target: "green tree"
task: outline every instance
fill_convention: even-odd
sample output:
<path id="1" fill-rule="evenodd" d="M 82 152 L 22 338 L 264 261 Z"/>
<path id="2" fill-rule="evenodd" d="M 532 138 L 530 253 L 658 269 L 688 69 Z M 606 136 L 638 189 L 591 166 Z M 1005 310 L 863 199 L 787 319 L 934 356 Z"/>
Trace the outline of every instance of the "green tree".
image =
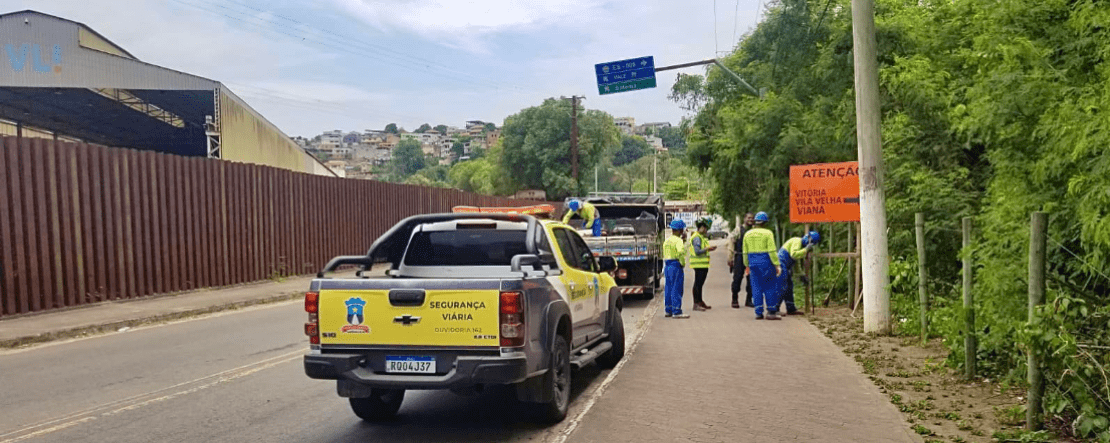
<path id="1" fill-rule="evenodd" d="M 612 163 L 615 166 L 620 166 L 632 162 L 652 153 L 653 149 L 649 143 L 643 138 L 638 136 L 622 135 L 621 140 L 621 144 L 613 156 Z"/>
<path id="2" fill-rule="evenodd" d="M 655 135 L 661 138 L 663 143 L 663 146 L 669 150 L 676 152 L 681 152 L 685 150 L 686 146 L 685 134 L 681 127 L 664 127 L 656 131 Z"/>
<path id="3" fill-rule="evenodd" d="M 465 148 L 464 143 L 456 141 L 456 142 L 452 144 L 451 151 L 455 156 L 457 158 L 462 158 L 465 154 Z"/>
<path id="4" fill-rule="evenodd" d="M 414 132 L 417 133 L 424 133 L 431 129 L 432 129 L 431 125 L 427 123 L 424 123 L 418 127 Z"/>
<path id="5" fill-rule="evenodd" d="M 491 132 L 496 130 L 496 126 L 495 124 L 491 122 L 492 123 L 486 123 L 484 126 L 484 132 Z"/>
<path id="6" fill-rule="evenodd" d="M 391 174 L 393 181 L 402 181 L 422 169 L 426 167 L 426 160 L 420 142 L 412 139 L 406 139 L 400 141 L 396 148 L 394 148 L 390 165 Z"/>
<path id="7" fill-rule="evenodd" d="M 500 166 L 503 149 L 499 142 L 489 149 L 488 155 L 484 157 L 456 163 L 450 170 L 448 177 L 450 184 L 455 188 L 466 191 L 489 195 L 512 195 L 521 188 L 514 179 L 512 175 L 504 173 Z"/>
<path id="8" fill-rule="evenodd" d="M 448 128 L 446 125 L 440 124 L 441 125 L 436 125 L 433 129 L 437 131 L 440 134 L 446 134 Z"/>
<path id="9" fill-rule="evenodd" d="M 1110 154 L 1110 121 L 1100 115 L 1110 108 L 1110 71 L 1105 69 L 1110 37 L 1105 31 L 1110 9 L 1093 0 L 1062 1 L 980 0 L 923 1 L 877 0 L 876 13 L 886 203 L 892 271 L 891 302 L 899 331 L 917 331 L 913 213 L 926 213 L 933 331 L 951 345 L 951 362 L 963 362 L 963 337 L 972 332 L 979 338 L 979 372 L 1022 382 L 1026 349 L 1046 348 L 1045 365 L 1050 386 L 1045 405 L 1074 424 L 1082 437 L 1110 438 L 1110 387 L 1101 368 L 1110 366 L 1110 356 L 1081 352 L 1077 345 L 1109 346 L 1110 281 L 1101 270 L 1110 256 Z M 850 3 L 846 0 L 783 0 L 773 3 L 765 18 L 722 62 L 758 88 L 767 88 L 762 99 L 747 96 L 731 78 L 715 69 L 706 76 L 680 76 L 670 97 L 695 115 L 689 123 L 686 158 L 708 176 L 714 186 L 711 202 L 719 212 L 734 213 L 755 207 L 786 219 L 789 165 L 851 160 L 856 158 Z M 1050 212 L 1048 305 L 1041 323 L 1026 326 L 1025 285 L 1029 211 Z M 976 263 L 977 330 L 965 331 L 958 288 L 961 247 L 957 228 L 963 215 L 975 217 L 976 239 L 969 251 Z"/>
<path id="10" fill-rule="evenodd" d="M 582 110 L 579 114 L 579 162 L 580 179 L 577 183 L 571 178 L 570 149 L 570 104 L 564 100 L 547 99 L 541 105 L 525 109 L 507 118 L 502 129 L 503 152 L 501 156 L 501 167 L 528 189 L 544 189 L 549 198 L 560 199 L 567 196 L 581 194 L 590 171 L 599 161 L 604 151 L 620 144 L 620 134 L 609 114 L 594 110 Z"/>
<path id="11" fill-rule="evenodd" d="M 385 126 L 384 131 L 384 132 L 394 134 L 399 134 L 399 130 L 397 124 L 394 123 L 390 123 Z"/>

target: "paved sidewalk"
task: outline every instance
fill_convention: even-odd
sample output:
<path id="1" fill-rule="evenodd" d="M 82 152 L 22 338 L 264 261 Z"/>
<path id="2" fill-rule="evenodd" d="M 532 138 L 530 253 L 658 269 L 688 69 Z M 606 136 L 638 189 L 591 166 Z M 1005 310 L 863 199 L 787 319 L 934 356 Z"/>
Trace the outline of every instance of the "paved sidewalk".
<path id="1" fill-rule="evenodd" d="M 729 283 L 723 245 L 712 257 L 712 267 L 705 288 L 705 300 L 714 309 L 704 312 L 693 311 L 691 289 L 694 274 L 687 269 L 683 306 L 690 319 L 666 319 L 660 307 L 646 334 L 624 367 L 569 438 L 568 442 L 771 442 L 796 441 L 847 442 L 922 442 L 890 402 L 866 377 L 859 366 L 802 317 L 786 317 L 780 321 L 757 321 L 751 308 L 731 309 Z"/>
<path id="2" fill-rule="evenodd" d="M 219 289 L 204 289 L 172 295 L 106 302 L 54 311 L 11 317 L 0 318 L 0 349 L 85 335 L 114 331 L 124 327 L 131 327 L 153 322 L 166 321 L 259 304 L 276 302 L 301 298 L 309 286 L 310 277 L 294 277 L 278 282 L 260 282 Z"/>

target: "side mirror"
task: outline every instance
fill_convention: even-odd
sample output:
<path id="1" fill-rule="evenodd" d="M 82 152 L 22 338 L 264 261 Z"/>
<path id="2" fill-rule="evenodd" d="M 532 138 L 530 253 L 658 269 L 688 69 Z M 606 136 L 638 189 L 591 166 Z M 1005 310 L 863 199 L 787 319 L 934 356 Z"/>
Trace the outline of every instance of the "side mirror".
<path id="1" fill-rule="evenodd" d="M 540 259 L 540 263 L 544 265 L 548 265 L 553 267 L 557 265 L 557 260 L 554 254 L 549 251 L 545 251 L 541 250 L 538 256 Z"/>
<path id="2" fill-rule="evenodd" d="M 599 268 L 599 272 L 610 272 L 616 270 L 617 268 L 616 260 L 610 256 L 602 256 L 598 258 Z"/>
<path id="3" fill-rule="evenodd" d="M 519 254 L 512 257 L 511 262 L 511 270 L 514 272 L 522 272 L 524 266 L 529 266 L 535 269 L 539 266 L 541 262 L 539 256 L 534 254 Z"/>

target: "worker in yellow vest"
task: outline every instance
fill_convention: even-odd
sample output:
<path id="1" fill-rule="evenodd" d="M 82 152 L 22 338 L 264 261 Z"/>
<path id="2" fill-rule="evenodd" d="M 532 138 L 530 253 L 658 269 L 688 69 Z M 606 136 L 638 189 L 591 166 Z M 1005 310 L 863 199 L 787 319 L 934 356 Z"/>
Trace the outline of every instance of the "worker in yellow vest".
<path id="1" fill-rule="evenodd" d="M 709 252 L 715 250 L 717 246 L 710 246 L 707 233 L 711 226 L 712 222 L 709 218 L 700 218 L 695 223 L 697 230 L 691 237 L 689 244 L 690 263 L 690 267 L 694 270 L 695 278 L 692 290 L 694 301 L 693 309 L 696 311 L 704 311 L 712 308 L 704 302 L 703 295 L 703 287 L 707 277 L 710 265 L 710 259 Z"/>
<path id="2" fill-rule="evenodd" d="M 681 310 L 684 280 L 684 269 L 686 262 L 686 251 L 684 245 L 684 233 L 686 226 L 682 220 L 674 219 L 669 224 L 673 234 L 665 240 L 663 244 L 664 273 L 665 281 L 665 316 L 669 318 L 689 318 L 689 314 L 684 314 Z"/>
<path id="3" fill-rule="evenodd" d="M 774 234 L 763 226 L 770 220 L 766 212 L 758 212 L 754 218 L 756 226 L 745 233 L 743 244 L 743 255 L 744 265 L 750 269 L 748 277 L 752 283 L 756 320 L 781 320 L 777 314 L 779 305 L 778 298 L 777 278 L 782 272 L 778 252 L 778 247 L 775 243 Z M 764 316 L 764 302 L 768 313 Z"/>

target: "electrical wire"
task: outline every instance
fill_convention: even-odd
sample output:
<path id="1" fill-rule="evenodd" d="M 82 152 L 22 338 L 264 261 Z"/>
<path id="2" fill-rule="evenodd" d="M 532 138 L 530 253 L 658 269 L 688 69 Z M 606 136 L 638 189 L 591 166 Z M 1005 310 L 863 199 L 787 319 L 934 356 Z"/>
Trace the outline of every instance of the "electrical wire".
<path id="1" fill-rule="evenodd" d="M 732 41 L 731 43 L 734 45 L 736 44 L 736 37 L 738 25 L 738 20 L 739 16 L 738 15 L 740 0 L 737 0 L 735 9 L 734 14 L 734 29 Z"/>
<path id="2" fill-rule="evenodd" d="M 716 0 L 714 0 L 713 5 L 713 12 L 714 34 L 714 41 L 715 55 L 720 53 L 718 46 L 718 42 L 717 19 L 717 4 Z"/>
<path id="3" fill-rule="evenodd" d="M 481 80 L 470 80 L 445 72 L 441 72 L 443 68 L 433 70 L 430 63 L 423 63 L 410 56 L 390 50 L 391 54 L 383 54 L 381 50 L 361 42 L 344 40 L 340 38 L 321 36 L 320 40 L 317 37 L 271 20 L 267 20 L 242 11 L 233 9 L 224 5 L 203 0 L 195 0 L 211 6 L 224 9 L 234 14 L 242 15 L 248 19 L 263 23 L 257 23 L 217 11 L 201 5 L 183 0 L 173 0 L 174 2 L 233 20 L 261 31 L 277 34 L 326 47 L 358 56 L 370 58 L 417 72 L 423 72 L 472 86 L 490 87 L 498 90 L 505 89 L 514 89 L 526 92 L 530 90 L 508 84 Z M 266 25 L 281 28 L 287 32 L 278 30 Z"/>

